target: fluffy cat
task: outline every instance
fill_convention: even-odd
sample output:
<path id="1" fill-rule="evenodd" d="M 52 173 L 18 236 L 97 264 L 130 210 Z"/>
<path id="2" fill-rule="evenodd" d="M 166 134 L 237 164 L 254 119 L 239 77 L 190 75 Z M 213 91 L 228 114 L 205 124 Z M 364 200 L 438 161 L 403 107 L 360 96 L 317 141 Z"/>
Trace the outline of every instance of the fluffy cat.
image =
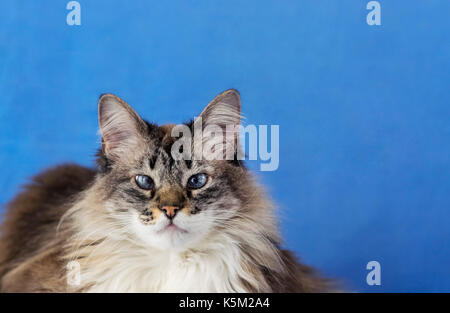
<path id="1" fill-rule="evenodd" d="M 273 206 L 235 153 L 233 160 L 194 160 L 174 159 L 170 151 L 175 141 L 171 133 L 174 125 L 159 126 L 144 121 L 124 100 L 110 94 L 100 96 L 98 105 L 102 148 L 99 152 L 95 170 L 75 165 L 58 166 L 38 175 L 9 205 L 3 221 L 0 243 L 0 290 L 4 292 L 321 292 L 331 290 L 328 281 L 318 277 L 313 269 L 298 262 L 292 253 L 281 248 Z M 211 123 L 225 129 L 226 125 L 239 125 L 241 108 L 239 93 L 235 90 L 228 90 L 215 97 L 200 115 L 203 127 Z M 74 269 L 80 271 L 78 278 L 71 282 L 67 275 Z M 196 119 L 184 125 L 192 129 Z"/>

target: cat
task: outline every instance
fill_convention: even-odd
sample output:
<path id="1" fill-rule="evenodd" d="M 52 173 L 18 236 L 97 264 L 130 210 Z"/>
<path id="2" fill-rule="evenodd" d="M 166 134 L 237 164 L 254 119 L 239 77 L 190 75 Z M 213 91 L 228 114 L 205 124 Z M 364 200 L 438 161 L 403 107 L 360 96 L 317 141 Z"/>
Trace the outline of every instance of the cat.
<path id="1" fill-rule="evenodd" d="M 111 94 L 103 94 L 98 101 L 99 123 L 103 146 L 99 149 L 95 170 L 72 164 L 57 166 L 37 175 L 27 187 L 8 205 L 1 229 L 0 248 L 0 291 L 5 292 L 324 292 L 331 291 L 332 283 L 317 274 L 314 269 L 299 262 L 292 252 L 281 248 L 281 241 L 274 212 L 274 206 L 235 152 L 231 160 L 174 158 L 171 151 L 177 139 L 172 136 L 174 124 L 160 126 L 145 121 L 123 100 Z M 239 93 L 234 88 L 217 95 L 197 118 L 183 125 L 191 130 L 201 117 L 203 127 L 213 124 L 225 129 L 227 125 L 239 125 L 241 117 L 241 102 Z M 69 275 L 75 268 L 75 279 L 70 280 Z M 234 140 L 238 141 L 238 134 L 232 133 Z"/>

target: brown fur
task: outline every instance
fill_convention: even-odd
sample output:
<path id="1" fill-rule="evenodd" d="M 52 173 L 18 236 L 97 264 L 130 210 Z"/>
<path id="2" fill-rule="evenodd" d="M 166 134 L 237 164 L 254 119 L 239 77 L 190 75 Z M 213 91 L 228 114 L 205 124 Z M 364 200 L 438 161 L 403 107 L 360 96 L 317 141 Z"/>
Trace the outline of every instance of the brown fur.
<path id="1" fill-rule="evenodd" d="M 63 251 L 64 233 L 57 233 L 57 226 L 62 216 L 66 212 L 77 193 L 85 189 L 93 181 L 95 171 L 76 165 L 63 165 L 51 169 L 33 178 L 31 183 L 26 186 L 24 191 L 9 203 L 1 228 L 0 253 L 0 291 L 19 292 L 65 291 L 65 282 L 61 280 L 66 266 L 59 261 Z"/>

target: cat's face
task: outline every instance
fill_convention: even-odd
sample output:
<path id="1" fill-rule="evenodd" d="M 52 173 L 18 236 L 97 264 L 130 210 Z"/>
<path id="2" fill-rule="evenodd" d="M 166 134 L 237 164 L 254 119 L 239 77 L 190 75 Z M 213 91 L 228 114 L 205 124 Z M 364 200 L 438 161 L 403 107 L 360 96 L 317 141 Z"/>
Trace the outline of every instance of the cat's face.
<path id="1" fill-rule="evenodd" d="M 130 235 L 155 248 L 164 249 L 178 248 L 183 249 L 196 244 L 227 225 L 227 221 L 238 215 L 243 196 L 238 186 L 246 181 L 248 174 L 244 167 L 234 160 L 213 160 L 197 159 L 188 156 L 181 159 L 174 157 L 172 148 L 177 139 L 172 136 L 173 125 L 158 126 L 144 122 L 124 101 L 112 95 L 103 95 L 99 102 L 99 117 L 103 143 L 103 148 L 99 158 L 102 169 L 102 173 L 99 181 L 105 191 L 105 207 L 111 220 Z M 240 100 L 237 91 L 231 90 L 218 95 L 200 115 L 204 128 L 214 122 L 221 130 L 230 124 L 238 125 L 240 117 Z M 195 121 L 186 125 L 192 130 Z M 237 141 L 237 134 L 233 134 L 233 138 Z"/>

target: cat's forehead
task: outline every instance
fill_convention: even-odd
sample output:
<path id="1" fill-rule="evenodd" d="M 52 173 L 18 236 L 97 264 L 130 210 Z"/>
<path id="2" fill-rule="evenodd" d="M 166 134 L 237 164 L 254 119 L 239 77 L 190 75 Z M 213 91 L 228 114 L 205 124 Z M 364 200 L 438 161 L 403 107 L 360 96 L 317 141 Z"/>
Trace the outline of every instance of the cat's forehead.
<path id="1" fill-rule="evenodd" d="M 193 166 L 193 162 L 186 160 L 180 160 L 174 159 L 171 150 L 176 138 L 172 137 L 172 129 L 177 125 L 173 124 L 167 124 L 160 126 L 148 123 L 149 135 L 149 144 L 148 148 L 142 156 L 138 165 L 138 167 L 152 172 L 157 174 L 162 178 L 181 177 L 184 172 L 191 170 Z"/>
<path id="2" fill-rule="evenodd" d="M 149 139 L 154 142 L 157 146 L 165 146 L 169 147 L 170 146 L 174 143 L 175 139 L 172 135 L 172 129 L 177 125 L 173 124 L 165 124 L 160 126 L 152 123 L 146 122 L 147 126 Z"/>

